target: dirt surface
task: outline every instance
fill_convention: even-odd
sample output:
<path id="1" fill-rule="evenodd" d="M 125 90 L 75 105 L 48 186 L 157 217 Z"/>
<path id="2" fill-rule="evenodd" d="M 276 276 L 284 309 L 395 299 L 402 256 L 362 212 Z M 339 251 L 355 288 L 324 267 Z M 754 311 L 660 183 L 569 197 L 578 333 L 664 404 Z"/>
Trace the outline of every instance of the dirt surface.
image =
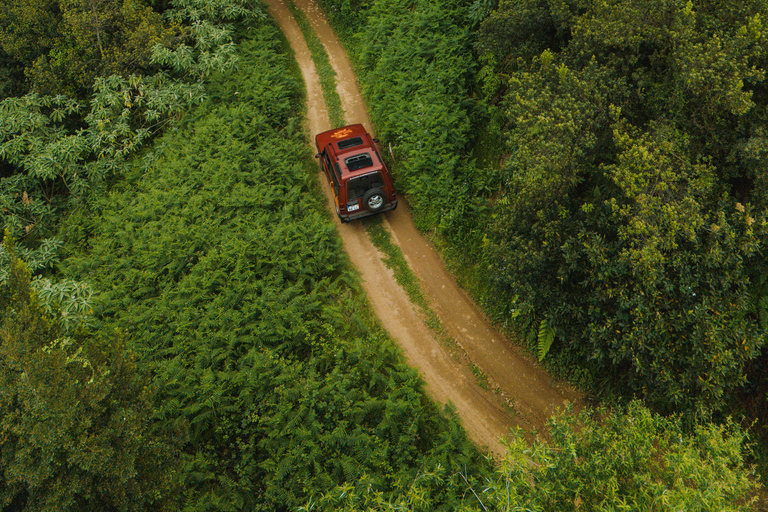
<path id="1" fill-rule="evenodd" d="M 384 224 L 402 251 L 409 265 L 418 277 L 434 311 L 463 352 L 463 357 L 455 357 L 426 325 L 423 317 L 383 263 L 381 253 L 373 246 L 359 221 L 343 225 L 335 215 L 332 193 L 325 179 L 320 177 L 346 250 L 352 262 L 362 276 L 364 288 L 375 311 L 385 328 L 401 347 L 409 364 L 418 369 L 426 384 L 427 391 L 437 402 L 454 404 L 470 439 L 499 457 L 505 452 L 500 441 L 516 425 L 528 430 L 541 428 L 548 417 L 567 402 L 580 402 L 580 396 L 575 390 L 554 381 L 531 359 L 495 330 L 446 270 L 440 258 L 412 223 L 407 203 L 402 196 L 398 209 L 384 214 Z M 343 49 L 314 0 L 294 0 L 294 4 L 303 11 L 326 49 L 337 75 L 337 90 L 340 95 L 347 123 L 361 123 L 374 133 L 351 66 Z M 315 68 L 305 41 L 283 0 L 267 0 L 270 10 L 293 48 L 307 87 L 309 132 L 313 135 L 331 128 Z M 470 369 L 471 362 L 475 364 L 487 378 L 495 392 L 483 389 Z"/>

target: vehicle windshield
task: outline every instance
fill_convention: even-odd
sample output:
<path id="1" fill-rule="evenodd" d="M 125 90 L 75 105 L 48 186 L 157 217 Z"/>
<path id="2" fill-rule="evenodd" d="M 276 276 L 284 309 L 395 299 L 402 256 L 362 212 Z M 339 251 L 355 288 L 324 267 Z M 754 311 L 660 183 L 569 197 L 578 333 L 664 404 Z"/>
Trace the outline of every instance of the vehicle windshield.
<path id="1" fill-rule="evenodd" d="M 344 160 L 345 164 L 350 172 L 353 172 L 357 170 L 362 169 L 373 166 L 373 161 L 369 152 L 349 157 Z"/>
<path id="2" fill-rule="evenodd" d="M 348 200 L 353 201 L 363 197 L 368 190 L 376 188 L 384 188 L 384 181 L 380 172 L 373 172 L 349 180 L 347 185 L 348 187 Z"/>

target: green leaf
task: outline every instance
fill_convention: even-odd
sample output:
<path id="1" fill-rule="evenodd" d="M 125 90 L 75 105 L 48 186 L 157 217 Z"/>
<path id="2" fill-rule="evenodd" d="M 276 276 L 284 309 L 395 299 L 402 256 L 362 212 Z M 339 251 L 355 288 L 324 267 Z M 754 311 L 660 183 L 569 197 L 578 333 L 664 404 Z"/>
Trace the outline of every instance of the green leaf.
<path id="1" fill-rule="evenodd" d="M 556 329 L 549 325 L 547 319 L 541 321 L 538 332 L 538 343 L 537 348 L 539 361 L 543 361 L 543 360 L 550 349 L 554 341 L 556 333 Z"/>

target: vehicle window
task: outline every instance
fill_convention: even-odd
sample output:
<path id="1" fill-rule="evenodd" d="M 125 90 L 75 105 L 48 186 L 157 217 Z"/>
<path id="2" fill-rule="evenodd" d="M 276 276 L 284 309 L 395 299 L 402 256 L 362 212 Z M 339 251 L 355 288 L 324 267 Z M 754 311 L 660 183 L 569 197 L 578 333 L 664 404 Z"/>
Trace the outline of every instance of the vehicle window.
<path id="1" fill-rule="evenodd" d="M 369 153 L 361 154 L 349 157 L 344 160 L 345 164 L 349 170 L 351 172 L 373 166 L 373 162 L 371 157 Z"/>
<path id="2" fill-rule="evenodd" d="M 339 150 L 343 150 L 363 144 L 363 141 L 361 137 L 356 137 L 344 140 L 337 143 Z"/>
<path id="3" fill-rule="evenodd" d="M 368 174 L 349 180 L 347 184 L 348 188 L 348 196 L 349 202 L 363 197 L 368 190 L 375 188 L 384 188 L 384 182 L 381 173 L 377 172 Z"/>
<path id="4" fill-rule="evenodd" d="M 340 179 L 339 176 L 341 175 L 339 167 L 337 162 L 334 166 L 331 165 L 329 160 L 329 169 L 335 193 L 338 197 L 339 189 L 339 183 Z"/>
<path id="5" fill-rule="evenodd" d="M 339 186 L 339 181 L 337 175 L 333 166 L 327 153 L 323 152 L 322 155 L 325 166 L 331 178 L 332 184 L 336 195 L 338 196 Z"/>

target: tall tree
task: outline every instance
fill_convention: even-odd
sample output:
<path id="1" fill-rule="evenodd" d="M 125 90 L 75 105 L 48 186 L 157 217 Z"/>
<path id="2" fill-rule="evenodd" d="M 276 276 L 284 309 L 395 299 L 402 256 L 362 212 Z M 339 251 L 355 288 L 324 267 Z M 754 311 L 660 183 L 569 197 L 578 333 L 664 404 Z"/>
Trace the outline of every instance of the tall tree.
<path id="1" fill-rule="evenodd" d="M 113 74 L 144 74 L 152 70 L 151 55 L 153 47 L 160 43 L 167 43 L 178 31 L 164 25 L 161 15 L 139 0 L 58 0 L 50 15 L 58 32 L 51 37 L 49 49 L 24 59 L 26 73 L 35 91 L 45 94 L 67 93 L 74 96 L 85 97 L 90 91 L 95 77 Z M 25 23 L 25 29 L 28 34 L 37 25 Z"/>
<path id="2" fill-rule="evenodd" d="M 170 479 L 177 449 L 171 436 L 156 430 L 151 418 L 152 396 L 144 376 L 139 374 L 120 336 L 104 339 L 92 337 L 83 329 L 63 332 L 61 322 L 45 313 L 30 285 L 30 275 L 22 261 L 13 258 L 7 282 L 0 290 L 0 462 L 0 509 L 45 511 L 114 510 L 124 511 L 165 509 L 173 496 Z"/>
<path id="3" fill-rule="evenodd" d="M 24 74 L 24 70 L 42 56 L 46 55 L 56 44 L 61 35 L 59 31 L 61 16 L 57 0 L 9 0 L 4 2 L 0 14 L 0 99 L 13 95 L 21 95 L 29 91 Z"/>
<path id="4" fill-rule="evenodd" d="M 768 14 L 765 3 L 706 2 L 631 0 L 592 1 L 584 0 L 504 1 L 484 24 L 477 47 L 498 72 L 509 74 L 502 103 L 508 123 L 507 149 L 510 156 L 502 173 L 504 188 L 495 199 L 485 232 L 487 266 L 503 313 L 524 321 L 543 342 L 553 339 L 609 380 L 667 410 L 684 410 L 691 417 L 704 417 L 725 407 L 736 388 L 746 382 L 746 364 L 759 355 L 766 336 L 752 307 L 765 291 L 755 284 L 766 271 L 763 254 L 767 238 L 765 209 L 765 136 L 768 33 L 762 22 Z M 541 35 L 523 42 L 515 36 L 533 30 Z M 511 31 L 511 44 L 502 44 L 504 31 Z"/>

